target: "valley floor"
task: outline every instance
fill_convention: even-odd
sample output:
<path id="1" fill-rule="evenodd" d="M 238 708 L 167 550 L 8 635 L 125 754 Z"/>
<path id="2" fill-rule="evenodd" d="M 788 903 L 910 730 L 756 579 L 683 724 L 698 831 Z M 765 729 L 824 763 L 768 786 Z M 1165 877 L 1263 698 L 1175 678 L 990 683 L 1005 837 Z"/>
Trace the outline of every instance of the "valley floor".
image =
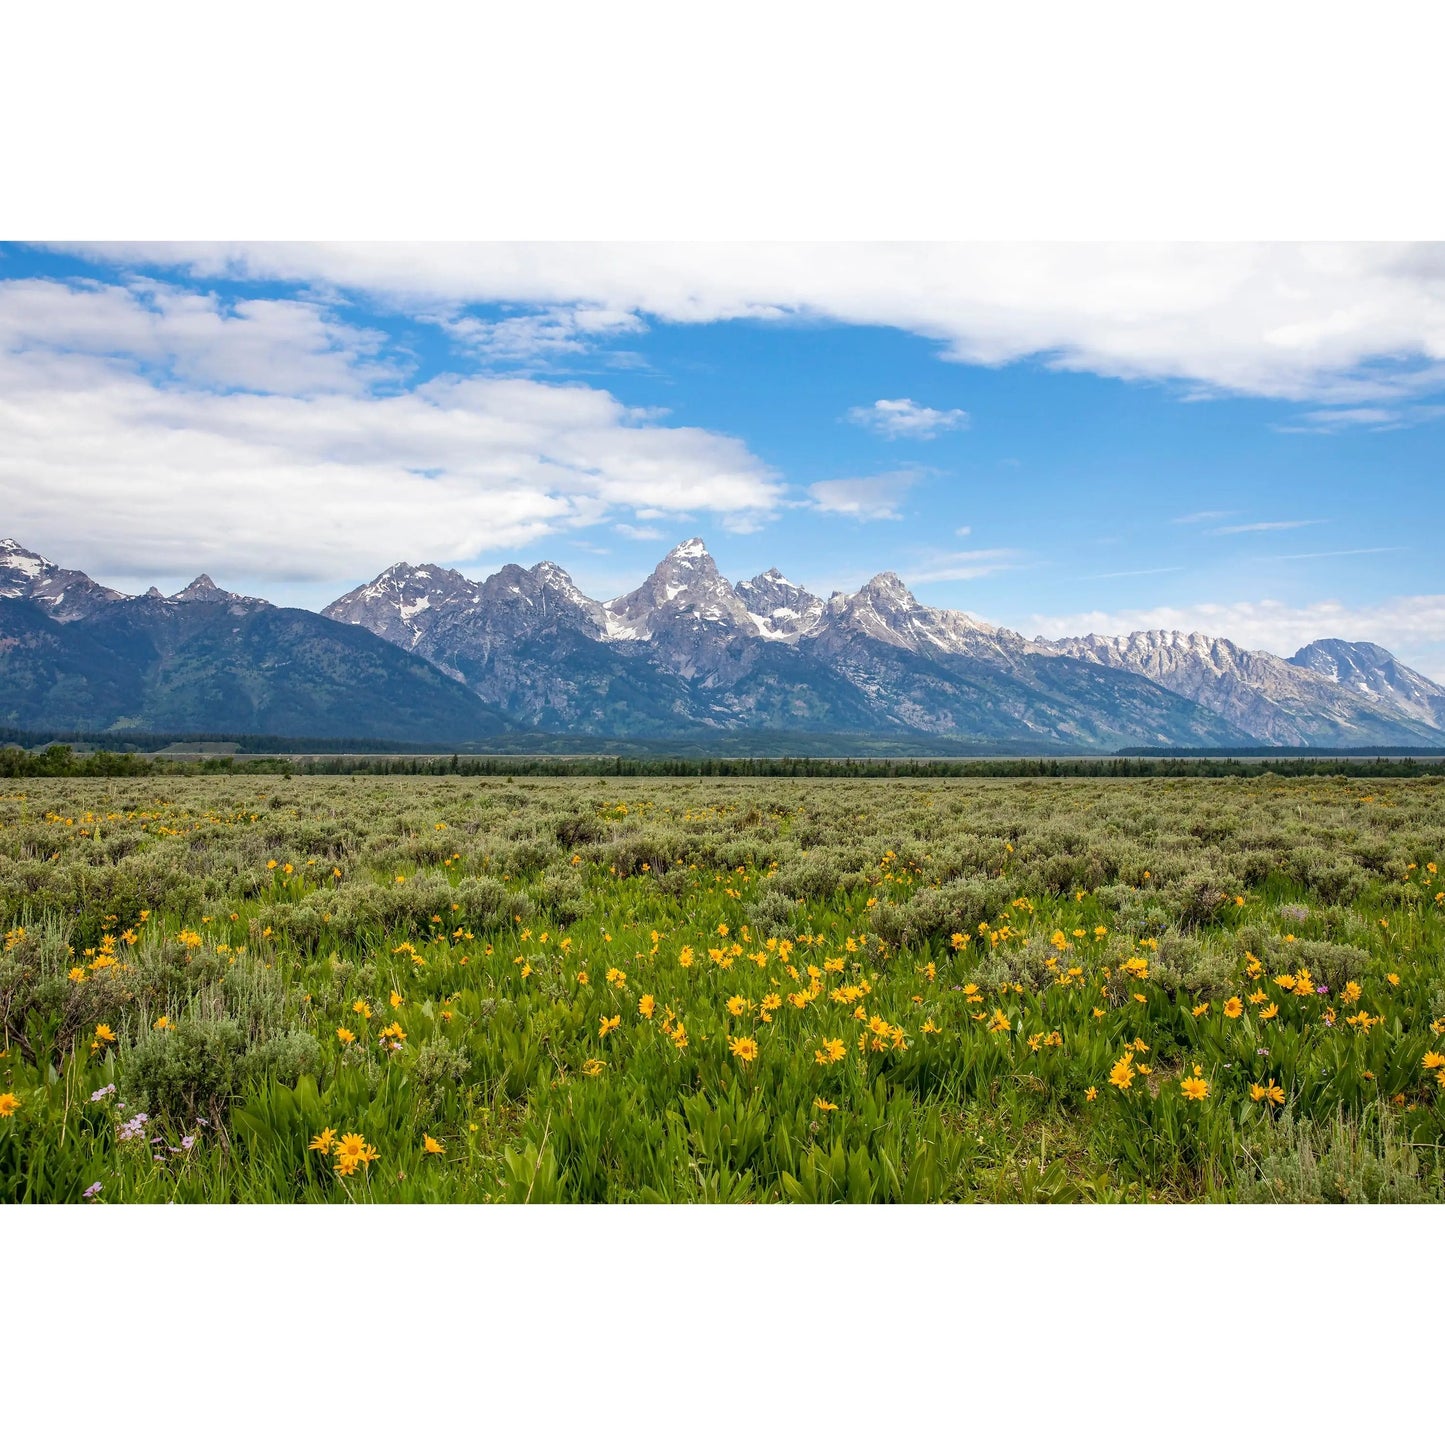
<path id="1" fill-rule="evenodd" d="M 9 1201 L 1437 1201 L 1445 1199 L 1445 779 L 573 779 L 159 777 L 5 780 L 0 806 L 0 1198 Z"/>

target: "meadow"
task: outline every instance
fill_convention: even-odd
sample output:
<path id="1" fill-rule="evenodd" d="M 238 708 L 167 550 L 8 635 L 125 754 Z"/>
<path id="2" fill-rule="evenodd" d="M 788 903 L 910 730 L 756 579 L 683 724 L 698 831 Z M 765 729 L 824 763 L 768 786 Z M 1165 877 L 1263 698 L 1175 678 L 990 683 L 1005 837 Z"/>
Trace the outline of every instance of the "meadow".
<path id="1" fill-rule="evenodd" d="M 1437 1202 L 1445 1198 L 1445 778 L 1265 777 L 1256 778 L 804 780 L 765 778 L 166 777 L 9 779 L 0 793 L 0 1196 L 6 1202 L 682 1201 L 1242 1201 Z"/>

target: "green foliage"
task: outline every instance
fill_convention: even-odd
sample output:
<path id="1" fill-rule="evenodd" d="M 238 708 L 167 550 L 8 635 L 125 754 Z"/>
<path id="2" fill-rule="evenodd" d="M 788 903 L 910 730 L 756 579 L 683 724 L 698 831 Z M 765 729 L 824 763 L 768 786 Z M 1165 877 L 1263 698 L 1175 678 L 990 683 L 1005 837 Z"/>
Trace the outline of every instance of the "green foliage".
<path id="1" fill-rule="evenodd" d="M 467 777 L 465 757 L 439 777 L 50 778 L 0 792 L 0 1097 L 0 1200 L 130 1200 L 786 1201 L 1439 1200 L 1445 1120 L 1438 1056 L 1445 1055 L 1445 785 L 1438 779 L 981 779 L 607 778 Z M 1129 1088 L 1109 1083 L 1126 1058 Z"/>
<path id="2" fill-rule="evenodd" d="M 1343 1113 L 1332 1118 L 1300 1121 L 1288 1113 L 1254 1145 L 1234 1197 L 1245 1203 L 1445 1203 L 1445 1179 L 1437 1147 L 1420 1148 L 1389 1112 L 1370 1105 L 1354 1117 Z"/>

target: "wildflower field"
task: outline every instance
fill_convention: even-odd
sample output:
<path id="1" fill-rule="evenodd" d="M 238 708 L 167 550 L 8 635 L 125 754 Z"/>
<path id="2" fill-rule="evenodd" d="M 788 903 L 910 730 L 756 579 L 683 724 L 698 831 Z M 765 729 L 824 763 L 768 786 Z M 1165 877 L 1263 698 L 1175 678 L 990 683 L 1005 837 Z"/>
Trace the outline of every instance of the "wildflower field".
<path id="1" fill-rule="evenodd" d="M 1445 1197 L 1445 780 L 1278 779 L 804 781 L 731 779 L 188 778 L 11 780 L 0 797 L 0 1195 L 5 1201 L 1438 1201 Z"/>

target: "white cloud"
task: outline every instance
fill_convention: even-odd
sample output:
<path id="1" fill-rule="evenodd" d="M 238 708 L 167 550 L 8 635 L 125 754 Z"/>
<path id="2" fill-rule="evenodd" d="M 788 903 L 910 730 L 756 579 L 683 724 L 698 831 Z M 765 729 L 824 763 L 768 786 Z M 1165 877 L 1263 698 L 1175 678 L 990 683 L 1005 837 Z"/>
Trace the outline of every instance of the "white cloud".
<path id="1" fill-rule="evenodd" d="M 1211 521 L 1221 520 L 1235 514 L 1229 511 L 1201 511 L 1171 519 L 1175 525 L 1191 525 Z"/>
<path id="2" fill-rule="evenodd" d="M 1212 529 L 1210 535 L 1220 536 L 1292 530 L 1322 524 L 1320 519 L 1307 520 L 1263 521 L 1225 526 Z"/>
<path id="3" fill-rule="evenodd" d="M 1174 566 L 1165 567 L 1115 571 L 1086 575 L 1075 580 L 1084 581 L 1108 580 L 1144 576 L 1159 575 L 1181 571 L 1182 567 Z"/>
<path id="4" fill-rule="evenodd" d="M 865 477 L 829 480 L 816 483 L 807 488 L 812 506 L 818 511 L 851 516 L 864 520 L 900 520 L 898 505 L 921 475 L 917 470 L 904 469 Z"/>
<path id="5" fill-rule="evenodd" d="M 337 326 L 316 306 L 225 310 L 207 297 L 193 307 L 124 289 L 26 284 L 0 287 L 0 509 L 6 532 L 68 564 L 113 577 L 192 574 L 203 569 L 260 579 L 345 579 L 368 575 L 399 558 L 460 562 L 611 518 L 706 512 L 731 531 L 748 529 L 780 503 L 783 489 L 740 440 L 698 428 L 663 426 L 599 389 L 515 379 L 439 377 L 408 390 L 373 393 L 360 384 L 372 363 L 358 334 Z M 267 383 L 280 374 L 296 394 L 277 395 Z"/>
<path id="6" fill-rule="evenodd" d="M 1027 631 L 1053 638 L 1095 633 L 1115 636 L 1143 630 L 1195 631 L 1230 639 L 1241 646 L 1287 657 L 1312 640 L 1328 637 L 1373 642 L 1395 653 L 1404 663 L 1437 678 L 1445 679 L 1445 594 L 1388 598 L 1375 604 L 1351 605 L 1333 599 L 1299 606 L 1268 599 L 1255 602 L 1213 603 L 1031 617 Z"/>
<path id="7" fill-rule="evenodd" d="M 1309 560 L 1350 556 L 1370 555 L 1407 550 L 1404 546 L 1375 546 L 1377 547 L 1342 549 L 1290 554 L 1266 554 L 1252 560 L 1263 561 Z"/>
<path id="8" fill-rule="evenodd" d="M 659 541 L 664 537 L 664 533 L 656 527 L 650 526 L 639 526 L 622 523 L 618 523 L 615 528 L 618 533 L 631 540 L 638 541 Z"/>
<path id="9" fill-rule="evenodd" d="M 1445 417 L 1445 405 L 1411 405 L 1394 407 L 1345 407 L 1321 409 L 1303 413 L 1291 423 L 1277 424 L 1275 430 L 1288 433 L 1314 433 L 1331 434 L 1354 427 L 1361 427 L 1374 431 L 1390 431 L 1425 424 Z"/>
<path id="10" fill-rule="evenodd" d="M 940 432 L 966 427 L 969 423 L 968 412 L 959 409 L 937 410 L 905 398 L 893 400 L 880 399 L 869 406 L 855 406 L 848 411 L 846 419 L 875 431 L 891 440 L 904 439 L 929 440 Z"/>
<path id="11" fill-rule="evenodd" d="M 375 358 L 382 338 L 377 333 L 341 323 L 312 301 L 251 299 L 226 306 L 215 296 L 138 280 L 126 286 L 60 282 L 39 278 L 0 281 L 0 352 L 28 356 L 39 366 L 47 356 L 73 352 L 126 359 L 133 365 L 157 369 L 174 379 L 198 385 L 283 394 L 312 394 L 326 391 L 355 392 L 395 374 Z"/>
<path id="12" fill-rule="evenodd" d="M 912 583 L 924 584 L 934 582 L 971 580 L 1015 569 L 1020 565 L 1024 554 L 1016 549 L 996 548 L 947 553 L 936 553 L 927 558 L 921 568 L 910 568 L 907 579 Z"/>
<path id="13" fill-rule="evenodd" d="M 1445 247 L 1435 244 L 1127 243 L 972 244 L 831 243 L 721 246 L 551 243 L 134 245 L 84 248 L 126 262 L 155 261 L 191 267 L 195 274 L 274 278 L 364 290 L 410 308 L 501 302 L 546 308 L 582 305 L 676 322 L 802 316 L 894 327 L 937 340 L 951 359 L 993 365 L 1033 356 L 1055 367 L 1129 379 L 1168 379 L 1190 384 L 1194 394 L 1239 393 L 1342 406 L 1380 405 L 1445 387 Z"/>
<path id="14" fill-rule="evenodd" d="M 466 314 L 439 316 L 438 322 L 450 337 L 486 360 L 524 363 L 545 361 L 590 350 L 599 338 L 646 331 L 646 324 L 634 313 L 605 308 L 579 306 L 548 308 L 542 311 L 490 320 Z"/>

